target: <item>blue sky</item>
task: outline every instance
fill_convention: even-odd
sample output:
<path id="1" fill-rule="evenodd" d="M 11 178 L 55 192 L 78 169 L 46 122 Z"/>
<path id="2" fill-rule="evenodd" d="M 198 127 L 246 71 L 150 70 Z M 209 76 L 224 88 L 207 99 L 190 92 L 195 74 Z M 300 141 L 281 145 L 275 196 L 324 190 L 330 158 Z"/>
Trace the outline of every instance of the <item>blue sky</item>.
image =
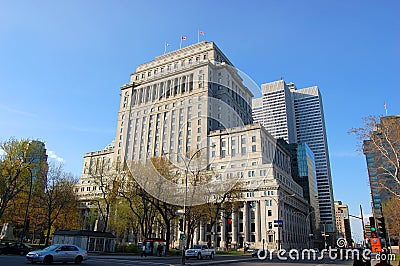
<path id="1" fill-rule="evenodd" d="M 0 141 L 12 137 L 44 140 L 53 158 L 64 161 L 65 169 L 78 176 L 81 170 L 83 153 L 104 148 L 115 136 L 120 86 L 129 81 L 129 75 L 138 65 L 151 60 L 164 51 L 164 41 L 170 43 L 170 50 L 178 49 L 181 35 L 187 36 L 186 45 L 197 42 L 197 29 L 204 31 L 206 40 L 215 42 L 237 67 L 251 77 L 258 85 L 283 78 L 288 82 L 294 82 L 298 88 L 318 85 L 323 96 L 335 198 L 349 204 L 351 214 L 358 215 L 360 203 L 367 213 L 371 213 L 365 158 L 356 151 L 356 138 L 346 133 L 350 128 L 361 126 L 361 118 L 370 115 L 384 115 L 383 103 L 387 104 L 388 114 L 399 114 L 400 78 L 400 22 L 398 18 L 400 1 L 286 1 L 181 1 L 0 1 Z M 361 239 L 359 221 L 353 223 L 356 238 Z"/>

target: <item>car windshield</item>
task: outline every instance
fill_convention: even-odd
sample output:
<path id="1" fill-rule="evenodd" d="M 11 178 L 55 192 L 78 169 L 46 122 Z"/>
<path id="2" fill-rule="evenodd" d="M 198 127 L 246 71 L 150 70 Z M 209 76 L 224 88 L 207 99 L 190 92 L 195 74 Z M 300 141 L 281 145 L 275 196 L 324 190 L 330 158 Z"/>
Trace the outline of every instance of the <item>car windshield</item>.
<path id="1" fill-rule="evenodd" d="M 44 248 L 43 251 L 51 251 L 55 250 L 61 246 L 57 245 L 51 245 L 51 246 Z"/>
<path id="2" fill-rule="evenodd" d="M 197 249 L 201 249 L 203 247 L 200 245 L 194 245 L 194 247 L 192 248 Z"/>

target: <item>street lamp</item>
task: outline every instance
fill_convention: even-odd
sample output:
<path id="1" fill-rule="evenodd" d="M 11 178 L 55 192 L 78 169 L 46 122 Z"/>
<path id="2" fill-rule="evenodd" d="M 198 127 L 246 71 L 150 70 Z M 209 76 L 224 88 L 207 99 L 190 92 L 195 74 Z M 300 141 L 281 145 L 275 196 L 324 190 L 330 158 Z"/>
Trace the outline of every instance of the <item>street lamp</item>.
<path id="1" fill-rule="evenodd" d="M 327 243 L 326 238 L 328 235 L 326 233 L 326 222 L 323 222 L 324 227 L 324 231 L 323 235 L 324 239 L 324 247 L 326 250 L 327 246 Z"/>
<path id="2" fill-rule="evenodd" d="M 202 150 L 207 149 L 210 147 L 215 147 L 215 145 L 211 146 L 206 146 L 199 149 L 191 155 L 189 159 L 185 160 L 183 157 L 183 161 L 185 165 L 185 193 L 183 205 L 183 238 L 181 235 L 181 240 L 186 238 L 187 240 L 186 233 L 186 208 L 188 189 L 188 174 L 191 161 L 193 160 L 195 156 L 201 152 Z M 182 254 L 181 265 L 185 265 L 186 260 L 185 253 L 185 245 L 182 245 Z M 178 153 L 176 154 L 180 155 L 182 154 Z"/>
<path id="3" fill-rule="evenodd" d="M 280 220 L 280 216 L 279 203 L 279 194 L 277 195 L 278 199 L 278 200 L 275 198 L 270 196 L 264 195 L 261 197 L 266 197 L 270 198 L 275 201 L 275 204 L 276 202 L 278 209 L 277 207 L 278 215 L 278 220 Z M 280 227 L 283 227 L 283 224 L 278 224 L 278 250 L 282 249 L 281 248 L 281 240 Z M 292 197 L 295 196 L 295 193 L 288 195 L 286 195 L 280 198 L 282 200 L 288 197 Z"/>

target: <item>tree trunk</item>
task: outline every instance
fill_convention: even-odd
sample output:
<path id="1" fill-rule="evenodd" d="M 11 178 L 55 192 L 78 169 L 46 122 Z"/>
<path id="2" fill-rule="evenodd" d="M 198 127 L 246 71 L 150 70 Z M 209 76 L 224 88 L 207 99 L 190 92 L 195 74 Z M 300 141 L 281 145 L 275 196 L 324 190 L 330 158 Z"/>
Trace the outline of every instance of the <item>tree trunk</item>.
<path id="1" fill-rule="evenodd" d="M 165 252 L 169 252 L 170 241 L 171 231 L 171 224 L 170 220 L 165 220 L 166 228 L 166 245 Z"/>

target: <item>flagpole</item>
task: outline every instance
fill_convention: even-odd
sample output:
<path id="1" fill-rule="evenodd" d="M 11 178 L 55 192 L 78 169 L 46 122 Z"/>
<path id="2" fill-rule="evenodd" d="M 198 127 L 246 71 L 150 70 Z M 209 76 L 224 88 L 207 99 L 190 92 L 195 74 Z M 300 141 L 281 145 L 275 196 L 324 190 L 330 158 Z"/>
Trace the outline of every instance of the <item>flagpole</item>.
<path id="1" fill-rule="evenodd" d="M 164 53 L 165 55 L 167 47 L 167 42 L 165 42 Z"/>
<path id="2" fill-rule="evenodd" d="M 182 47 L 182 39 L 183 39 L 181 35 L 180 46 L 180 50 Z"/>
<path id="3" fill-rule="evenodd" d="M 198 28 L 198 44 L 200 41 L 200 32 Z"/>
<path id="4" fill-rule="evenodd" d="M 386 104 L 386 103 L 385 101 L 384 105 L 386 116 L 388 115 Z"/>

